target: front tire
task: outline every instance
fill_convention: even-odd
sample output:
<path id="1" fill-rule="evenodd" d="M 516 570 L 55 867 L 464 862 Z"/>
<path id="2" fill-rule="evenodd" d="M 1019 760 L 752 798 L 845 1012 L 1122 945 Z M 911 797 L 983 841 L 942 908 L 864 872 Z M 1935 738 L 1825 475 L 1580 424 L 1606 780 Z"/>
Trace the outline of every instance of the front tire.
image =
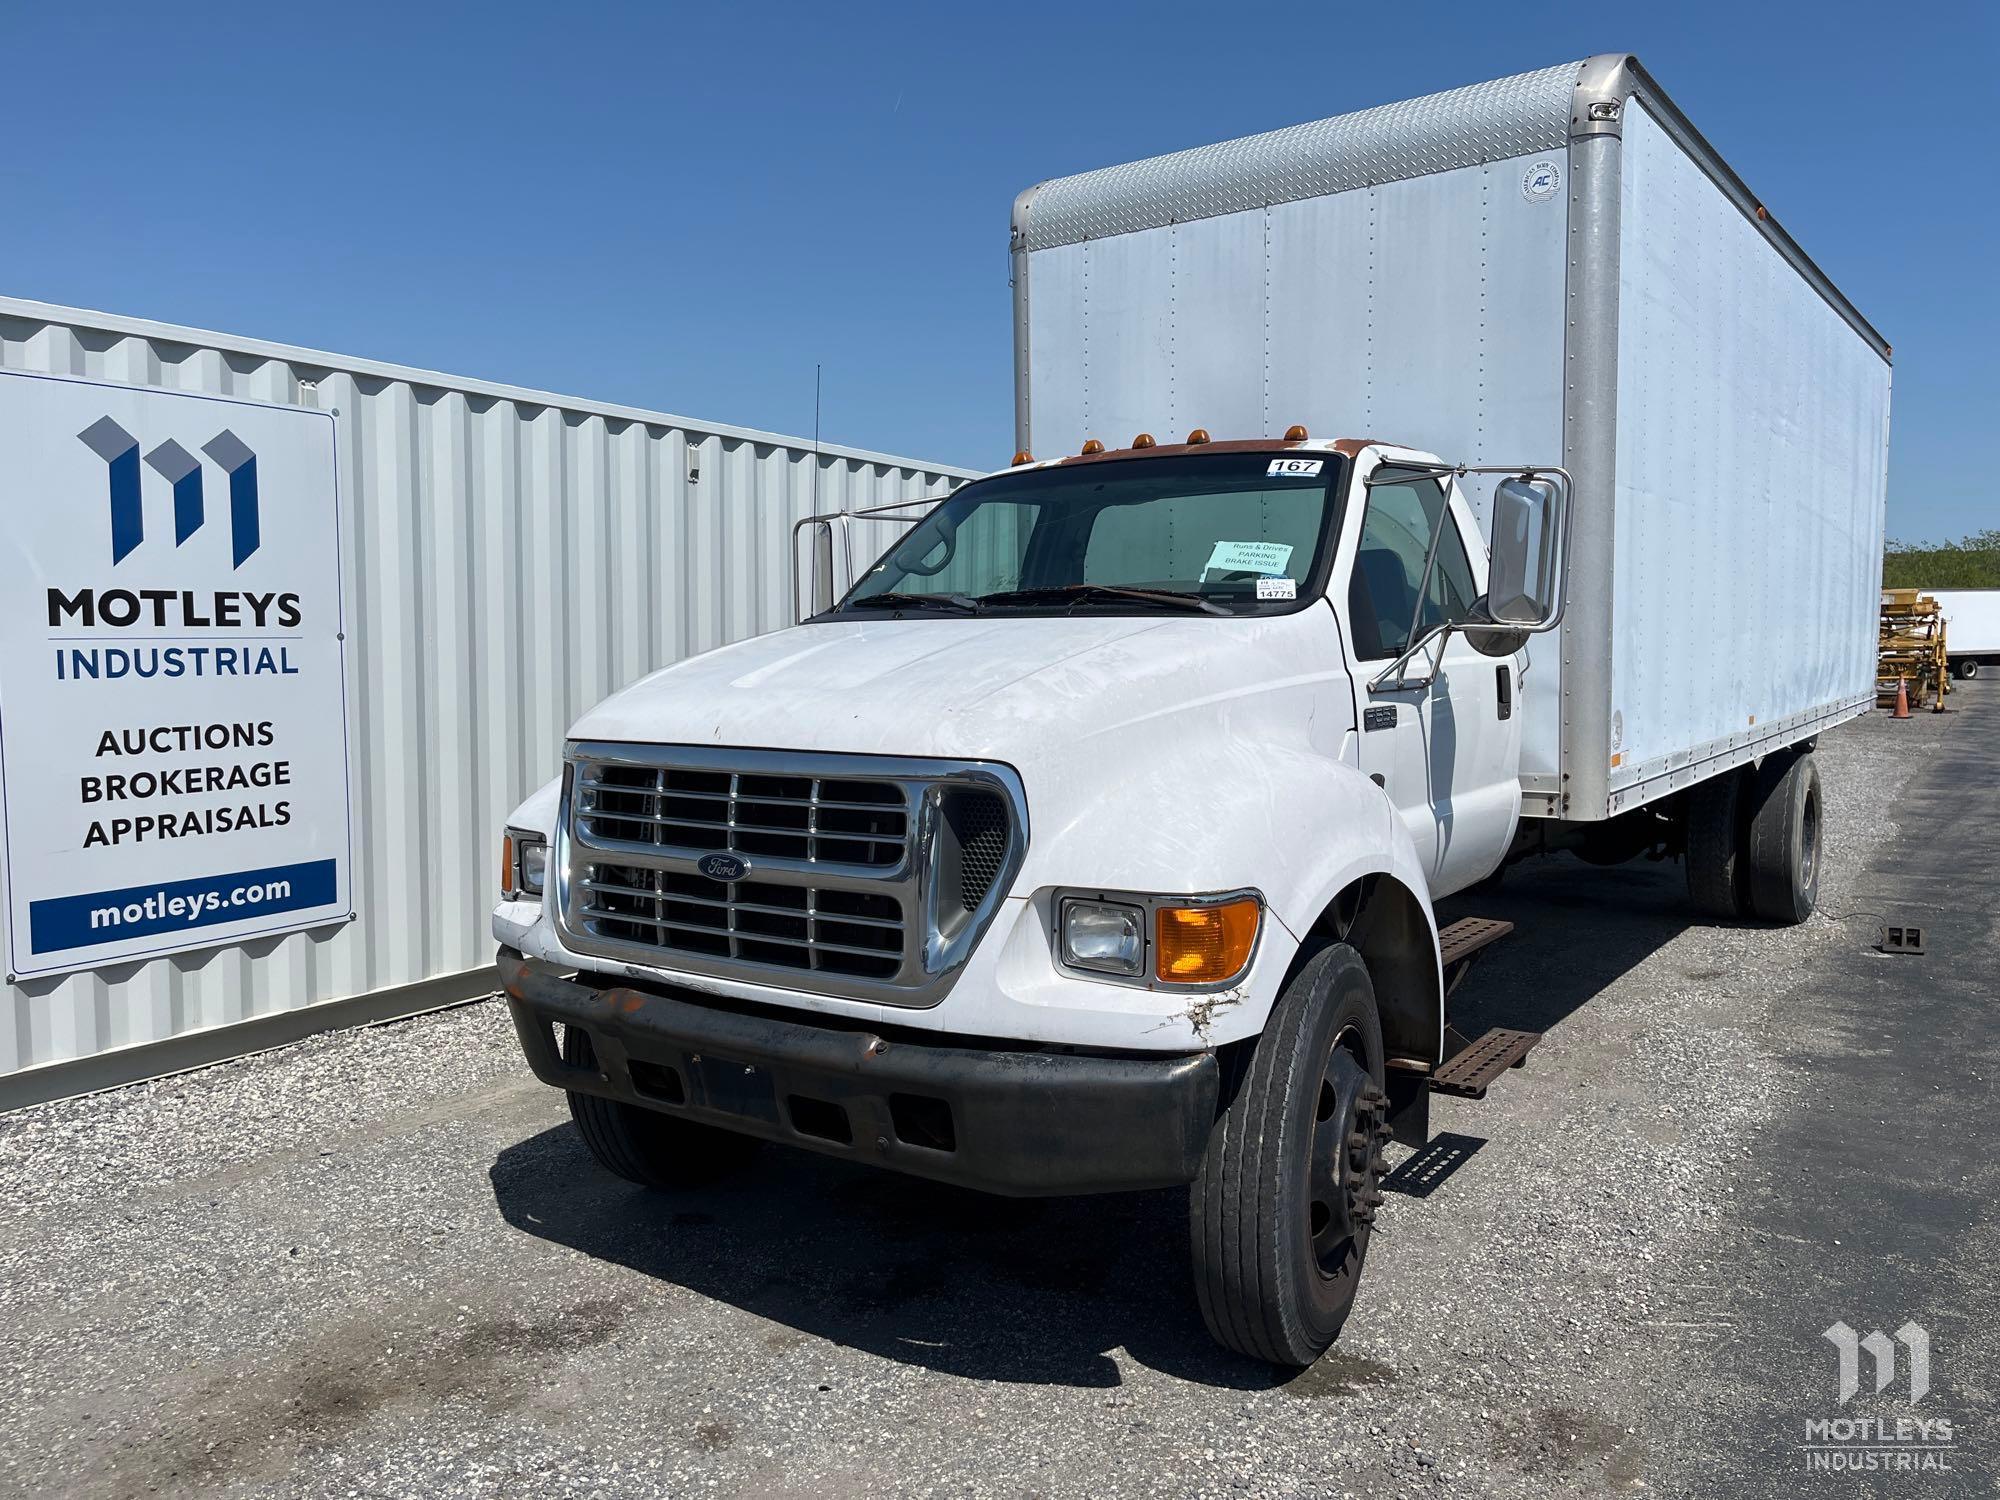
<path id="1" fill-rule="evenodd" d="M 1358 953 L 1346 944 L 1332 944 L 1316 953 L 1294 974 L 1263 1032 L 1239 1066 L 1236 1091 L 1214 1128 L 1191 1193 L 1190 1220 L 1195 1285 L 1204 1320 L 1215 1340 L 1238 1353 L 1281 1366 L 1311 1365 L 1338 1335 L 1354 1302 L 1376 1211 L 1381 1202 L 1382 1148 L 1389 1136 L 1381 1028 L 1370 975 Z"/>
<path id="2" fill-rule="evenodd" d="M 688 1188 L 709 1184 L 747 1165 L 762 1144 L 756 1139 L 598 1095 L 565 1090 L 574 1123 L 596 1161 L 617 1176 L 641 1186 L 658 1189 Z M 565 1027 L 561 1052 L 564 1063 L 594 1069 L 597 1065 L 589 1033 L 573 1024 Z"/>

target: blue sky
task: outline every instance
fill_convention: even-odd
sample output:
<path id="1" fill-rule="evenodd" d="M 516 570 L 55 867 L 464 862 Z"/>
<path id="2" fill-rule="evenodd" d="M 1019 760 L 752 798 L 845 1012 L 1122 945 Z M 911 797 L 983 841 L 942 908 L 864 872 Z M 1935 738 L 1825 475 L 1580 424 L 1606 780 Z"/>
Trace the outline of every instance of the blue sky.
<path id="1" fill-rule="evenodd" d="M 2000 429 L 1996 90 L 2000 9 L 1988 4 L 1804 4 L 1226 5 L 623 5 L 51 6 L 0 1 L 9 72 L 0 155 L 0 291 L 790 432 L 811 430 L 813 362 L 825 363 L 828 439 L 972 466 L 1003 464 L 1012 446 L 1006 236 L 1011 197 L 1032 181 L 1616 49 L 1632 49 L 1896 348 L 1890 533 L 1915 540 L 2000 524 L 1986 452 Z"/>

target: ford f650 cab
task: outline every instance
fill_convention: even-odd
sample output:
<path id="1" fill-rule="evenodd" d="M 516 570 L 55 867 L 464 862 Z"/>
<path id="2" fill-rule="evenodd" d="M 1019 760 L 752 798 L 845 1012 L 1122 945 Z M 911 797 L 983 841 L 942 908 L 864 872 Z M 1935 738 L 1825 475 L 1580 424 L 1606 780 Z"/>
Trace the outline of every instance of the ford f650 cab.
<path id="1" fill-rule="evenodd" d="M 1470 918 L 1439 931 L 1434 905 L 1531 853 L 1684 858 L 1693 902 L 1710 916 L 1796 923 L 1813 910 L 1821 823 L 1812 737 L 1871 704 L 1887 395 L 1886 347 L 1763 215 L 1631 59 L 1620 56 L 1036 188 L 1015 205 L 1018 437 L 1016 463 L 912 514 L 813 517 L 822 542 L 893 520 L 886 551 L 800 625 L 669 666 L 593 708 L 572 727 L 561 774 L 510 819 L 495 932 L 520 1042 L 607 1169 L 661 1188 L 709 1177 L 773 1140 L 1006 1194 L 1084 1193 L 1188 1184 L 1196 1292 L 1213 1335 L 1248 1356 L 1301 1366 L 1326 1349 L 1349 1311 L 1383 1199 L 1384 1145 L 1426 1139 L 1431 1091 L 1476 1095 L 1535 1041 L 1519 1031 L 1450 1044 L 1444 1002 L 1476 950 L 1507 927 Z M 1327 431 L 1350 410 L 1403 442 L 1269 434 L 1279 402 Z M 1139 429 L 1208 407 L 1217 429 L 1163 445 Z M 1633 234 L 1694 237 L 1699 256 Z"/>

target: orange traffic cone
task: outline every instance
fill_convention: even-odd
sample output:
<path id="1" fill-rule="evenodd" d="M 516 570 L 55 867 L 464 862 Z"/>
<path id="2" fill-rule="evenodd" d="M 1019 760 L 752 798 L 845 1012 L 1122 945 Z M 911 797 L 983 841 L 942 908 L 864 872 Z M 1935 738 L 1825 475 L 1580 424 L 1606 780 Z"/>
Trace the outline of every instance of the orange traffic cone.
<path id="1" fill-rule="evenodd" d="M 1899 677 L 1895 709 L 1891 717 L 1900 720 L 1908 719 L 1912 717 L 1908 698 L 1907 679 Z"/>

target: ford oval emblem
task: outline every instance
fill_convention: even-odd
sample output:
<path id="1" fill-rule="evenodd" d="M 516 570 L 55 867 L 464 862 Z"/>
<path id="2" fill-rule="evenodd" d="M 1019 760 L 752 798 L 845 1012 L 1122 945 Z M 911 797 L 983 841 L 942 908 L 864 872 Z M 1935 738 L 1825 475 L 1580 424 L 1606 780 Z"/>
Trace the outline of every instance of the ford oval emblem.
<path id="1" fill-rule="evenodd" d="M 697 863 L 697 868 L 702 875 L 719 882 L 734 882 L 740 880 L 749 873 L 751 867 L 748 861 L 736 855 L 722 852 L 715 852 L 703 856 Z"/>

